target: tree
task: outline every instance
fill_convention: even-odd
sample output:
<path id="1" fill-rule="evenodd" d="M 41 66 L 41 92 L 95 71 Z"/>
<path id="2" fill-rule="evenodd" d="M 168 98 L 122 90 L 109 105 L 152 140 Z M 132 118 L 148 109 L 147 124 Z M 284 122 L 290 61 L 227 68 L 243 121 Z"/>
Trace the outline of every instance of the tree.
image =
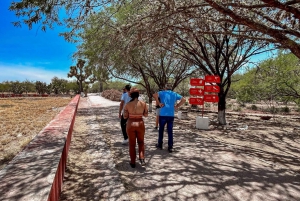
<path id="1" fill-rule="evenodd" d="M 292 101 L 300 105 L 299 99 L 300 97 L 299 72 L 300 74 L 299 65 L 299 59 L 294 55 L 290 53 L 279 52 L 274 58 L 270 58 L 265 60 L 260 63 L 255 67 L 247 70 L 237 82 L 233 86 L 233 92 L 238 101 L 243 103 L 247 102 L 264 101 L 280 101 L 287 102 Z"/>
<path id="2" fill-rule="evenodd" d="M 268 43 L 255 39 L 261 35 L 245 26 L 225 22 L 211 23 L 204 23 L 201 18 L 196 15 L 200 13 L 195 14 L 188 9 L 183 14 L 180 9 L 177 13 L 171 8 L 165 8 L 160 11 L 158 17 L 153 16 L 152 12 L 148 18 L 144 16 L 138 19 L 146 19 L 140 23 L 133 22 L 130 26 L 124 28 L 124 32 L 135 32 L 139 40 L 150 42 L 164 38 L 166 42 L 161 45 L 166 49 L 170 49 L 185 60 L 198 67 L 198 70 L 202 72 L 206 75 L 218 75 L 221 79 L 220 87 L 218 109 L 218 120 L 220 124 L 226 124 L 225 112 L 226 108 L 226 97 L 231 85 L 231 77 L 234 73 L 247 64 L 252 56 L 269 50 Z"/>
<path id="3" fill-rule="evenodd" d="M 66 91 L 66 86 L 68 81 L 64 79 L 59 79 L 59 78 L 55 76 L 55 78 L 54 76 L 51 80 L 51 86 L 53 91 L 56 95 L 61 93 L 65 93 Z"/>
<path id="4" fill-rule="evenodd" d="M 38 94 L 43 94 L 47 92 L 47 84 L 45 82 L 37 81 L 36 80 L 35 87 Z"/>
<path id="5" fill-rule="evenodd" d="M 79 86 L 80 93 L 83 92 L 83 84 L 85 83 L 87 84 L 92 83 L 96 80 L 95 79 L 94 77 L 90 77 L 92 75 L 92 70 L 89 68 L 85 67 L 85 61 L 81 59 L 78 59 L 76 66 L 71 66 L 70 68 L 70 72 L 68 73 L 68 77 L 71 78 L 71 77 L 75 77 Z M 87 79 L 89 78 L 90 76 L 89 82 Z"/>
<path id="6" fill-rule="evenodd" d="M 5 92 L 9 92 L 10 90 L 10 83 L 7 81 L 0 83 L 0 92 L 3 92 L 1 93 Z"/>
<path id="7" fill-rule="evenodd" d="M 27 80 L 23 81 L 22 84 L 24 89 L 24 93 L 25 91 L 27 95 L 28 92 L 35 92 L 35 83 Z"/>
<path id="8" fill-rule="evenodd" d="M 218 18 L 214 20 L 224 21 L 222 20 L 230 21 L 236 24 L 239 24 L 247 26 L 253 30 L 257 31 L 261 33 L 265 34 L 265 40 L 271 42 L 280 46 L 281 48 L 288 49 L 300 59 L 300 45 L 298 42 L 300 38 L 299 23 L 300 18 L 299 1 L 289 1 L 267 0 L 249 0 L 243 1 L 239 0 L 233 1 L 222 1 L 222 2 L 215 0 L 203 0 L 206 2 L 213 8 L 219 12 Z M 212 18 L 209 20 L 213 20 Z"/>
<path id="9" fill-rule="evenodd" d="M 16 82 L 11 82 L 11 86 L 10 84 L 11 88 L 11 92 L 13 92 L 15 94 L 22 94 L 24 91 L 24 86 L 18 81 L 14 81 Z"/>
<path id="10" fill-rule="evenodd" d="M 158 88 L 163 88 L 167 82 L 172 81 L 174 88 L 183 80 L 195 72 L 195 67 L 188 61 L 179 57 L 176 53 L 166 49 L 161 46 L 160 41 L 150 44 L 139 44 L 128 46 L 128 44 L 137 42 L 130 36 L 135 36 L 128 34 L 129 35 L 120 34 L 118 30 L 113 27 L 122 27 L 123 19 L 117 16 L 115 18 L 108 20 L 106 15 L 102 13 L 91 17 L 88 24 L 86 24 L 84 31 L 80 34 L 83 42 L 80 46 L 77 55 L 86 58 L 92 65 L 99 64 L 101 66 L 105 66 L 111 75 L 116 78 L 140 85 L 145 89 L 149 98 L 149 102 L 152 102 L 153 87 L 150 82 L 153 81 L 157 84 Z M 117 13 L 131 13 L 131 9 L 125 9 Z M 107 20 L 106 25 L 99 27 L 97 25 L 102 24 L 103 20 Z M 149 109 L 151 112 L 151 105 Z"/>
<path id="11" fill-rule="evenodd" d="M 298 1 L 259 0 L 237 0 L 231 1 L 227 0 L 223 1 L 215 0 L 195 0 L 187 1 L 183 0 L 171 1 L 159 1 L 146 0 L 142 1 L 131 1 L 133 11 L 141 11 L 148 15 L 142 15 L 138 13 L 139 17 L 130 15 L 131 19 L 138 23 L 143 23 L 147 18 L 148 22 L 153 22 L 165 19 L 166 15 L 160 15 L 167 12 L 168 16 L 173 14 L 180 15 L 186 20 L 192 15 L 197 15 L 197 18 L 203 21 L 203 28 L 205 28 L 205 24 L 223 22 L 244 25 L 258 32 L 262 33 L 266 36 L 258 38 L 279 45 L 283 48 L 288 49 L 300 58 L 300 46 L 298 43 L 300 34 L 299 27 L 300 14 Z M 98 1 L 84 0 L 80 1 L 76 0 L 39 1 L 25 0 L 18 2 L 12 2 L 9 10 L 14 11 L 21 20 L 13 23 L 16 27 L 24 23 L 31 29 L 33 24 L 40 23 L 40 28 L 45 31 L 48 27 L 53 29 L 53 24 L 64 25 L 71 29 L 69 33 L 61 33 L 68 40 L 72 40 L 72 36 L 76 35 L 76 30 L 79 30 L 89 17 L 95 13 L 102 11 L 107 7 L 116 6 L 116 14 L 120 8 L 125 6 L 128 2 L 123 0 L 115 0 L 111 1 L 99 0 Z M 150 23 L 151 29 L 163 31 L 162 27 L 158 27 Z M 59 14 L 63 9 L 66 13 L 65 17 L 60 19 Z M 217 33 L 213 30 L 207 30 L 203 29 L 203 33 L 212 32 Z M 103 23 L 98 26 L 103 26 Z"/>
<path id="12" fill-rule="evenodd" d="M 73 81 L 68 81 L 66 85 L 66 91 L 67 93 L 72 92 L 74 92 L 75 93 L 79 91 L 79 85 L 78 85 L 76 80 L 71 80 Z"/>

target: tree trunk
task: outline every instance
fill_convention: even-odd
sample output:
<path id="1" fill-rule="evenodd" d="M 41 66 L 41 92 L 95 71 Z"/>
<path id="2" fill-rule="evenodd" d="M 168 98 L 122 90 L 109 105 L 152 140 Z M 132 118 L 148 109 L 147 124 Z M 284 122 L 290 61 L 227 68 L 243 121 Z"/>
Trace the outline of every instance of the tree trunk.
<path id="1" fill-rule="evenodd" d="M 79 94 L 82 94 L 80 93 L 84 91 L 83 90 L 82 81 L 79 80 L 78 82 L 79 86 L 79 91 L 80 89 Z"/>
<path id="2" fill-rule="evenodd" d="M 149 112 L 152 112 L 152 103 L 153 99 L 152 96 L 147 96 L 149 97 L 148 101 L 149 99 L 149 110 L 148 108 Z"/>
<path id="3" fill-rule="evenodd" d="M 226 116 L 225 110 L 226 112 L 226 97 L 222 88 L 221 89 L 219 94 L 218 111 L 218 121 L 220 125 L 226 125 L 226 118 L 225 114 Z"/>
<path id="4" fill-rule="evenodd" d="M 103 92 L 103 82 L 101 81 L 99 81 L 99 87 L 100 93 Z"/>

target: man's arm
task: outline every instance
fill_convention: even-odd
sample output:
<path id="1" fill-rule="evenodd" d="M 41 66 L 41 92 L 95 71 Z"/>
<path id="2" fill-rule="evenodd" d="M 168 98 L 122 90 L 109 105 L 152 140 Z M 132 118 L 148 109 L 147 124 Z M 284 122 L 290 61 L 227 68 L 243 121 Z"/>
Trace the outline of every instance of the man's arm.
<path id="1" fill-rule="evenodd" d="M 175 108 L 176 110 L 187 101 L 186 100 L 183 96 L 180 100 L 180 102 L 175 105 Z"/>
<path id="2" fill-rule="evenodd" d="M 124 100 L 121 100 L 120 106 L 119 109 L 119 118 L 121 118 L 122 111 L 124 104 Z"/>
<path id="3" fill-rule="evenodd" d="M 156 104 L 157 105 L 159 105 L 160 101 L 159 103 L 158 97 L 158 93 L 154 93 L 153 96 L 154 100 L 155 98 Z"/>
<path id="4" fill-rule="evenodd" d="M 160 103 L 159 98 L 159 94 L 158 93 L 154 93 L 153 96 L 156 102 L 156 105 L 160 105 L 158 106 L 162 107 L 165 105 L 162 103 Z"/>

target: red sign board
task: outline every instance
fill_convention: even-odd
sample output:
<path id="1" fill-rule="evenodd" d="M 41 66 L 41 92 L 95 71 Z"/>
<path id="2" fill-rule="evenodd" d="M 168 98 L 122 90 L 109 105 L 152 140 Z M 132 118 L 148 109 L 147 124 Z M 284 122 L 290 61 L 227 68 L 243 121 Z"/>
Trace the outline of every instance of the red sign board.
<path id="1" fill-rule="evenodd" d="M 189 90 L 190 95 L 192 95 L 203 96 L 204 94 L 204 89 L 202 88 L 190 88 L 190 92 Z"/>
<path id="2" fill-rule="evenodd" d="M 205 80 L 204 79 L 196 78 L 191 78 L 190 83 L 191 86 L 204 86 L 205 82 Z"/>
<path id="3" fill-rule="evenodd" d="M 210 83 L 220 83 L 220 77 L 215 75 L 206 75 L 205 78 L 205 82 Z"/>
<path id="4" fill-rule="evenodd" d="M 203 98 L 190 98 L 189 101 L 190 104 L 195 105 L 204 105 L 204 101 Z"/>
<path id="5" fill-rule="evenodd" d="M 204 95 L 204 101 L 207 102 L 219 102 L 219 98 L 218 95 Z"/>
<path id="6" fill-rule="evenodd" d="M 216 93 L 220 92 L 220 87 L 216 85 L 205 85 L 204 87 L 204 91 L 207 92 L 211 92 Z"/>

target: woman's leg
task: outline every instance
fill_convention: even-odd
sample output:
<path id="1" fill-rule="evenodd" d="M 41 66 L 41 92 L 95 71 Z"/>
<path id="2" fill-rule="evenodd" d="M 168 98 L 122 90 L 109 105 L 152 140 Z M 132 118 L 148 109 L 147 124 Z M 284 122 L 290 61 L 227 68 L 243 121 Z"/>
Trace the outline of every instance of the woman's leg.
<path id="1" fill-rule="evenodd" d="M 145 151 L 144 140 L 145 128 L 144 123 L 142 120 L 139 124 L 139 126 L 137 130 L 137 140 L 139 152 L 139 159 L 143 159 L 145 158 L 144 155 Z"/>
<path id="2" fill-rule="evenodd" d="M 128 136 L 129 142 L 129 152 L 131 164 L 135 164 L 136 156 L 136 148 L 135 150 L 136 144 L 136 132 L 135 127 L 132 127 L 131 124 L 132 123 L 129 119 L 129 123 L 128 121 L 127 126 L 126 128 Z"/>

